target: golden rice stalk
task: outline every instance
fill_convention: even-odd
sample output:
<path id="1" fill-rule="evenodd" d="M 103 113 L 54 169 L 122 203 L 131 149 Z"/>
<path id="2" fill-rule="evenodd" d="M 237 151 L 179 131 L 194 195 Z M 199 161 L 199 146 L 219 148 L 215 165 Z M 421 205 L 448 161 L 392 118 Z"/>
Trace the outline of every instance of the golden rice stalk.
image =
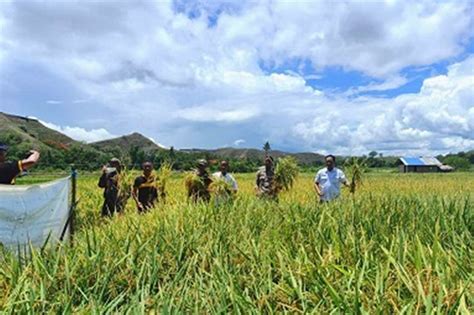
<path id="1" fill-rule="evenodd" d="M 128 201 L 131 196 L 132 187 L 132 183 L 134 182 L 133 174 L 128 169 L 124 168 L 123 168 L 119 176 L 119 182 L 118 184 L 119 188 L 118 203 L 118 207 L 121 209 L 125 209 L 125 207 Z"/>
<path id="2" fill-rule="evenodd" d="M 350 179 L 350 191 L 353 195 L 356 191 L 356 187 L 362 185 L 363 183 L 364 174 L 367 172 L 367 165 L 365 160 L 363 159 L 353 157 L 345 161 L 344 165 L 347 173 Z"/>
<path id="3" fill-rule="evenodd" d="M 278 191 L 283 190 L 287 190 L 291 189 L 294 184 L 299 172 L 299 169 L 296 160 L 292 157 L 285 157 L 279 159 L 277 164 L 275 168 L 275 190 Z"/>
<path id="4" fill-rule="evenodd" d="M 205 185 L 201 178 L 196 174 L 193 172 L 188 172 L 185 176 L 184 182 L 189 197 L 197 192 L 205 189 Z"/>
<path id="5" fill-rule="evenodd" d="M 232 188 L 224 179 L 220 178 L 218 179 L 214 179 L 212 183 L 210 184 L 209 188 L 212 193 L 216 196 L 222 196 L 231 195 L 232 191 Z"/>
<path id="6" fill-rule="evenodd" d="M 167 185 L 169 179 L 172 175 L 173 171 L 172 170 L 172 164 L 168 162 L 164 162 L 161 166 L 157 172 L 157 185 L 160 193 L 160 197 L 165 199 L 166 195 L 166 191 Z"/>

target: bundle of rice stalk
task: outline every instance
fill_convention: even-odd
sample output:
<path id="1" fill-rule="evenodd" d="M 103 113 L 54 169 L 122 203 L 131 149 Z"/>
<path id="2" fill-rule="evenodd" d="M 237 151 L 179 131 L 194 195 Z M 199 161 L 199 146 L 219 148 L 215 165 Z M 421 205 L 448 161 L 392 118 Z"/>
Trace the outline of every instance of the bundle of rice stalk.
<path id="1" fill-rule="evenodd" d="M 231 196 L 232 194 L 232 189 L 231 185 L 227 183 L 224 179 L 220 178 L 218 179 L 214 179 L 212 183 L 210 184 L 209 188 L 212 193 L 216 196 Z"/>
<path id="2" fill-rule="evenodd" d="M 346 171 L 349 176 L 350 180 L 350 191 L 353 195 L 356 191 L 356 187 L 362 185 L 363 181 L 364 175 L 367 171 L 367 165 L 365 160 L 358 158 L 353 157 L 345 161 L 345 167 Z"/>
<path id="3" fill-rule="evenodd" d="M 131 195 L 133 179 L 133 174 L 128 169 L 124 168 L 120 173 L 119 186 L 118 203 L 118 207 L 123 210 L 125 207 Z"/>
<path id="4" fill-rule="evenodd" d="M 188 195 L 188 196 L 192 196 L 205 189 L 205 185 L 201 178 L 195 173 L 193 172 L 188 172 L 185 176 L 184 182 Z"/>
<path id="5" fill-rule="evenodd" d="M 164 162 L 159 169 L 157 173 L 157 184 L 160 195 L 162 199 L 166 198 L 166 189 L 167 183 L 172 174 L 172 164 L 168 162 Z"/>
<path id="6" fill-rule="evenodd" d="M 293 184 L 294 184 L 299 172 L 299 169 L 296 160 L 292 157 L 285 157 L 279 159 L 275 169 L 275 189 L 277 192 L 283 190 L 287 191 L 292 188 Z"/>

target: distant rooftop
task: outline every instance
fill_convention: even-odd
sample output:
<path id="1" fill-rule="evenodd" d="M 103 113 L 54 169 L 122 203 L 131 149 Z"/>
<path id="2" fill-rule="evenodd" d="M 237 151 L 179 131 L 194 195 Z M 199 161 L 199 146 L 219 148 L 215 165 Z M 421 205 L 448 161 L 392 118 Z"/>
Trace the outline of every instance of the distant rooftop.
<path id="1" fill-rule="evenodd" d="M 409 166 L 439 166 L 443 164 L 437 159 L 438 158 L 433 157 L 401 157 L 400 160 L 404 165 Z"/>

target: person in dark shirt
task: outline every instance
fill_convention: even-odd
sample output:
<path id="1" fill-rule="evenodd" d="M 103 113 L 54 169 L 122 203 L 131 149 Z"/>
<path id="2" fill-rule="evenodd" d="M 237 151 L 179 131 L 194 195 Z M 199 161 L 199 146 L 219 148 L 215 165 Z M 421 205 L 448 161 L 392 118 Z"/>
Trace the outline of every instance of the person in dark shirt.
<path id="1" fill-rule="evenodd" d="M 134 182 L 132 193 L 132 195 L 136 203 L 137 207 L 139 213 L 143 213 L 154 207 L 155 202 L 158 198 L 158 194 L 155 175 L 153 171 L 154 169 L 152 162 L 146 162 L 142 164 L 143 174 L 137 177 Z"/>
<path id="2" fill-rule="evenodd" d="M 41 154 L 37 151 L 32 150 L 27 158 L 23 160 L 13 161 L 6 161 L 6 155 L 8 150 L 8 146 L 4 144 L 0 143 L 0 184 L 4 184 L 11 185 L 15 183 L 15 178 L 22 172 L 29 169 L 34 166 L 38 161 Z"/>
<path id="3" fill-rule="evenodd" d="M 122 209 L 119 202 L 120 184 L 121 163 L 119 159 L 114 158 L 109 161 L 108 165 L 107 165 L 102 168 L 102 174 L 99 180 L 98 186 L 104 189 L 104 202 L 102 207 L 101 214 L 103 217 L 108 216 L 112 216 L 115 212 L 120 213 Z"/>

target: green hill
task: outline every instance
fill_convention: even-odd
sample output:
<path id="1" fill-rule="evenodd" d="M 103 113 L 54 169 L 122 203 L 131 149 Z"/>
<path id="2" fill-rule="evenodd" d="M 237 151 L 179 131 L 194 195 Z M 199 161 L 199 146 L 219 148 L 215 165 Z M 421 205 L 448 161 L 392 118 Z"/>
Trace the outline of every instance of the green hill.
<path id="1" fill-rule="evenodd" d="M 162 150 L 162 148 L 153 142 L 153 141 L 139 133 L 136 132 L 129 135 L 125 135 L 120 137 L 114 138 L 92 143 L 90 145 L 97 149 L 107 152 L 110 152 L 118 150 L 123 153 L 127 153 L 134 148 L 137 147 L 146 152 L 150 152 L 160 150 Z"/>
<path id="2" fill-rule="evenodd" d="M 88 145 L 75 140 L 59 132 L 44 126 L 41 122 L 36 119 L 3 113 L 0 113 L 0 142 L 6 143 L 10 148 L 8 152 L 8 159 L 13 160 L 22 159 L 28 156 L 28 152 L 33 149 L 41 151 L 41 162 L 37 167 L 41 168 L 68 169 L 70 164 L 74 164 L 81 169 L 95 169 L 104 163 L 108 158 L 107 154 Z"/>
<path id="3" fill-rule="evenodd" d="M 265 153 L 263 150 L 247 148 L 233 148 L 230 147 L 226 148 L 221 148 L 212 150 L 190 149 L 180 151 L 187 152 L 198 153 L 200 152 L 217 156 L 218 158 L 229 159 L 235 159 L 239 160 L 243 159 L 261 162 L 265 158 Z M 272 150 L 268 152 L 272 157 L 277 158 L 288 156 L 292 156 L 297 160 L 300 165 L 307 166 L 312 166 L 324 163 L 324 156 L 316 153 L 307 152 L 301 153 L 290 153 L 276 150 Z"/>

